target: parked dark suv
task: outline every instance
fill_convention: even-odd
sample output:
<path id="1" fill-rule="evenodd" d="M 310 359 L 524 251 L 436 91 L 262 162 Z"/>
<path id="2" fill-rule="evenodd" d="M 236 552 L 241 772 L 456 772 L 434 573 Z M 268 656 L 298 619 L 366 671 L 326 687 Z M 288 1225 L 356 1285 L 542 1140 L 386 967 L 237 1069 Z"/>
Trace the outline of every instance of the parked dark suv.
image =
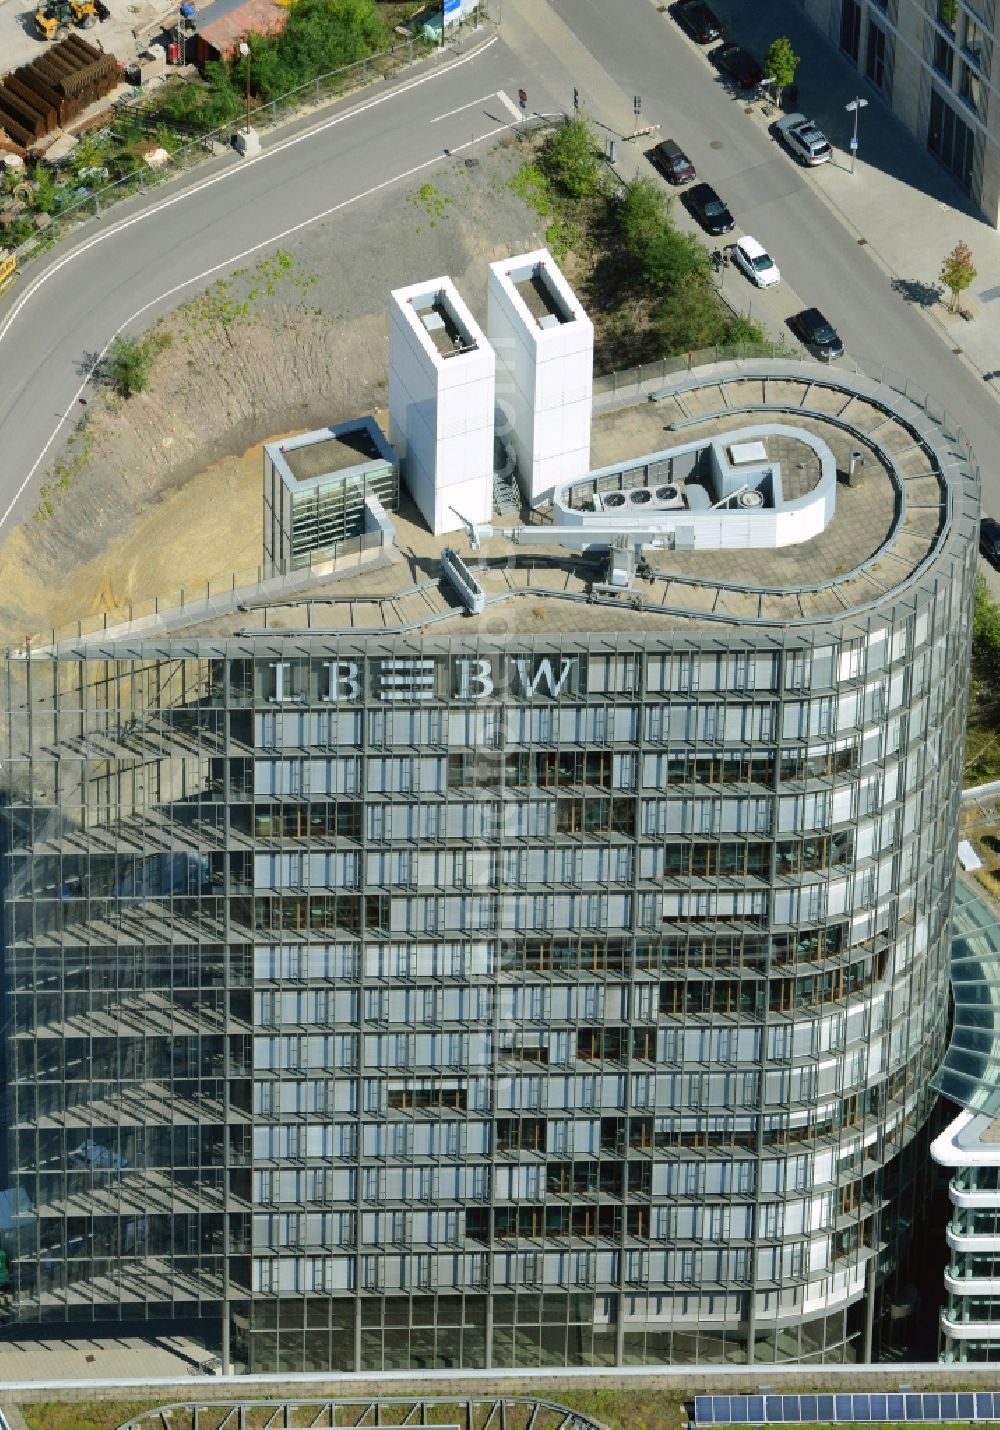
<path id="1" fill-rule="evenodd" d="M 727 44 L 712 52 L 710 58 L 723 75 L 742 89 L 751 89 L 756 87 L 764 77 L 763 67 L 752 54 L 735 44 Z"/>
<path id="2" fill-rule="evenodd" d="M 718 18 L 703 0 L 684 0 L 676 6 L 674 13 L 678 23 L 696 42 L 703 45 L 719 41 L 723 38 L 723 28 Z"/>
<path id="3" fill-rule="evenodd" d="M 685 206 L 698 223 L 712 236 L 717 236 L 731 231 L 735 225 L 731 212 L 714 189 L 708 183 L 699 183 L 685 193 L 683 200 Z"/>
<path id="4" fill-rule="evenodd" d="M 696 171 L 694 165 L 674 140 L 668 139 L 655 146 L 651 153 L 652 160 L 671 184 L 679 184 L 688 182 L 696 177 Z"/>
<path id="5" fill-rule="evenodd" d="M 844 346 L 840 336 L 818 308 L 809 308 L 794 315 L 788 322 L 800 340 L 820 358 L 828 361 L 843 356 Z"/>

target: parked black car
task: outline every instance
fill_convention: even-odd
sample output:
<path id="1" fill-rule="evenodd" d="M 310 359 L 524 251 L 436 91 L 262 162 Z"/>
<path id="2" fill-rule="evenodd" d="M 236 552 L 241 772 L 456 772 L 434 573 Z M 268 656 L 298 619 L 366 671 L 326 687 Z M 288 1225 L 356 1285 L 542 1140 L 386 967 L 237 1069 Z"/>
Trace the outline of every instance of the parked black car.
<path id="1" fill-rule="evenodd" d="M 984 556 L 994 564 L 1000 561 L 1000 522 L 990 517 L 983 517 L 980 522 L 979 537 L 979 547 Z"/>
<path id="2" fill-rule="evenodd" d="M 792 317 L 790 321 L 793 330 L 803 343 L 822 359 L 829 360 L 843 356 L 845 346 L 834 328 L 818 309 L 811 308 L 802 311 Z"/>
<path id="3" fill-rule="evenodd" d="M 675 7 L 674 14 L 677 21 L 686 32 L 698 43 L 703 45 L 721 40 L 724 35 L 722 24 L 712 10 L 701 0 L 683 0 Z"/>
<path id="4" fill-rule="evenodd" d="M 749 52 L 735 44 L 727 44 L 712 52 L 711 59 L 722 74 L 744 89 L 751 89 L 756 87 L 764 77 L 764 70 L 758 60 Z"/>
<path id="5" fill-rule="evenodd" d="M 683 200 L 687 209 L 699 224 L 712 236 L 717 236 L 731 231 L 734 227 L 734 221 L 731 212 L 714 189 L 708 183 L 700 183 L 685 193 Z"/>

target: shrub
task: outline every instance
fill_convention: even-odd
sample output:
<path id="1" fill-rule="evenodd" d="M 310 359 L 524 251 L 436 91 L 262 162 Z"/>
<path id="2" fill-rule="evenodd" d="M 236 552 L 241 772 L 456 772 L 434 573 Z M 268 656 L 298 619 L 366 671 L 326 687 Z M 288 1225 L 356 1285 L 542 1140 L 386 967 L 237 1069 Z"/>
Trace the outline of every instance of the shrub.
<path id="1" fill-rule="evenodd" d="M 644 256 L 643 265 L 644 275 L 653 286 L 672 292 L 684 287 L 697 287 L 709 289 L 708 280 L 710 261 L 708 251 L 694 235 L 684 233 L 666 226 Z"/>
<path id="2" fill-rule="evenodd" d="M 986 581 L 979 573 L 976 578 L 973 624 L 973 635 L 975 655 L 984 672 L 994 676 L 1000 672 L 1000 605 L 993 599 Z"/>
<path id="3" fill-rule="evenodd" d="M 764 328 L 758 323 L 744 315 L 737 315 L 729 320 L 726 326 L 725 343 L 732 346 L 741 345 L 762 345 L 768 343 L 768 337 Z"/>
<path id="4" fill-rule="evenodd" d="M 31 206 L 37 211 L 52 214 L 57 206 L 57 187 L 51 171 L 39 163 L 35 166 L 32 177 L 36 186 L 33 195 Z"/>
<path id="5" fill-rule="evenodd" d="M 511 189 L 540 217 L 549 217 L 553 211 L 553 205 L 548 180 L 538 165 L 529 162 L 522 165 L 511 182 Z"/>
<path id="6" fill-rule="evenodd" d="M 253 92 L 266 102 L 286 94 L 319 76 L 356 62 L 373 53 L 386 42 L 385 29 L 372 0 L 296 0 L 283 30 L 276 36 L 249 34 L 250 59 L 234 58 L 228 75 L 236 89 L 245 91 L 247 62 Z"/>
<path id="7" fill-rule="evenodd" d="M 619 222 L 626 247 L 639 265 L 643 266 L 646 257 L 669 223 L 669 199 L 649 178 L 638 178 L 626 184 L 619 212 Z"/>
<path id="8" fill-rule="evenodd" d="M 126 399 L 144 390 L 147 386 L 155 359 L 167 342 L 166 337 L 151 333 L 140 339 L 120 335 L 113 340 L 103 363 L 103 377 L 118 395 Z"/>
<path id="9" fill-rule="evenodd" d="M 724 343 L 727 336 L 726 320 L 711 284 L 697 280 L 679 288 L 662 306 L 657 316 L 657 327 L 664 351 L 673 354 L 711 347 Z"/>
<path id="10" fill-rule="evenodd" d="M 577 200 L 590 197 L 597 192 L 600 181 L 600 150 L 587 121 L 580 117 L 567 121 L 551 135 L 542 152 L 542 169 L 555 185 L 569 197 Z"/>

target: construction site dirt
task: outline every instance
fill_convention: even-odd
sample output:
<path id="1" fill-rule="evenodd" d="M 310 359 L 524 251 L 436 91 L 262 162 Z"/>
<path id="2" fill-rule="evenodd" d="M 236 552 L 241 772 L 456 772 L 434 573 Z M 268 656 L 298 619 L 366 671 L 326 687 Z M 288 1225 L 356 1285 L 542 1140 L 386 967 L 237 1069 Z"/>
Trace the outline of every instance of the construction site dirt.
<path id="1" fill-rule="evenodd" d="M 124 63 L 131 61 L 159 27 L 158 18 L 166 15 L 168 25 L 177 14 L 176 6 L 167 11 L 161 0 L 107 0 L 108 18 L 85 30 L 86 39 Z M 11 73 L 51 50 L 52 45 L 40 36 L 35 18 L 39 0 L 0 0 L 0 73 Z M 74 31 L 75 22 L 71 22 L 70 29 Z"/>

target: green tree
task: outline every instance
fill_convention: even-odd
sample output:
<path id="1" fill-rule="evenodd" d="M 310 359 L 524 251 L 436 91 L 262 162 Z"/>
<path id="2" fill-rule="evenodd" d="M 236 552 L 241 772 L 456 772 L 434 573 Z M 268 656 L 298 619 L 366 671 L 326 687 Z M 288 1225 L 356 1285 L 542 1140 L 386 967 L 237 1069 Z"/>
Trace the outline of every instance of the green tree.
<path id="1" fill-rule="evenodd" d="M 764 67 L 765 75 L 773 80 L 775 89 L 778 94 L 794 82 L 800 58 L 793 50 L 791 43 L 786 37 L 777 37 L 771 44 L 764 57 Z"/>
<path id="2" fill-rule="evenodd" d="M 961 311 L 960 296 L 971 284 L 977 275 L 971 250 L 964 241 L 959 241 L 955 248 L 945 257 L 939 277 L 951 293 L 950 307 L 953 312 Z"/>
<path id="3" fill-rule="evenodd" d="M 114 339 L 105 357 L 103 368 L 104 378 L 118 395 L 126 399 L 143 391 L 147 386 L 155 358 L 164 346 L 164 341 L 153 334 L 147 334 L 143 339 L 137 339 L 121 335 Z"/>
<path id="4" fill-rule="evenodd" d="M 541 167 L 551 181 L 569 197 L 578 200 L 590 197 L 597 191 L 600 179 L 599 148 L 588 122 L 580 117 L 565 121 L 550 137 L 544 147 L 541 157 Z"/>

